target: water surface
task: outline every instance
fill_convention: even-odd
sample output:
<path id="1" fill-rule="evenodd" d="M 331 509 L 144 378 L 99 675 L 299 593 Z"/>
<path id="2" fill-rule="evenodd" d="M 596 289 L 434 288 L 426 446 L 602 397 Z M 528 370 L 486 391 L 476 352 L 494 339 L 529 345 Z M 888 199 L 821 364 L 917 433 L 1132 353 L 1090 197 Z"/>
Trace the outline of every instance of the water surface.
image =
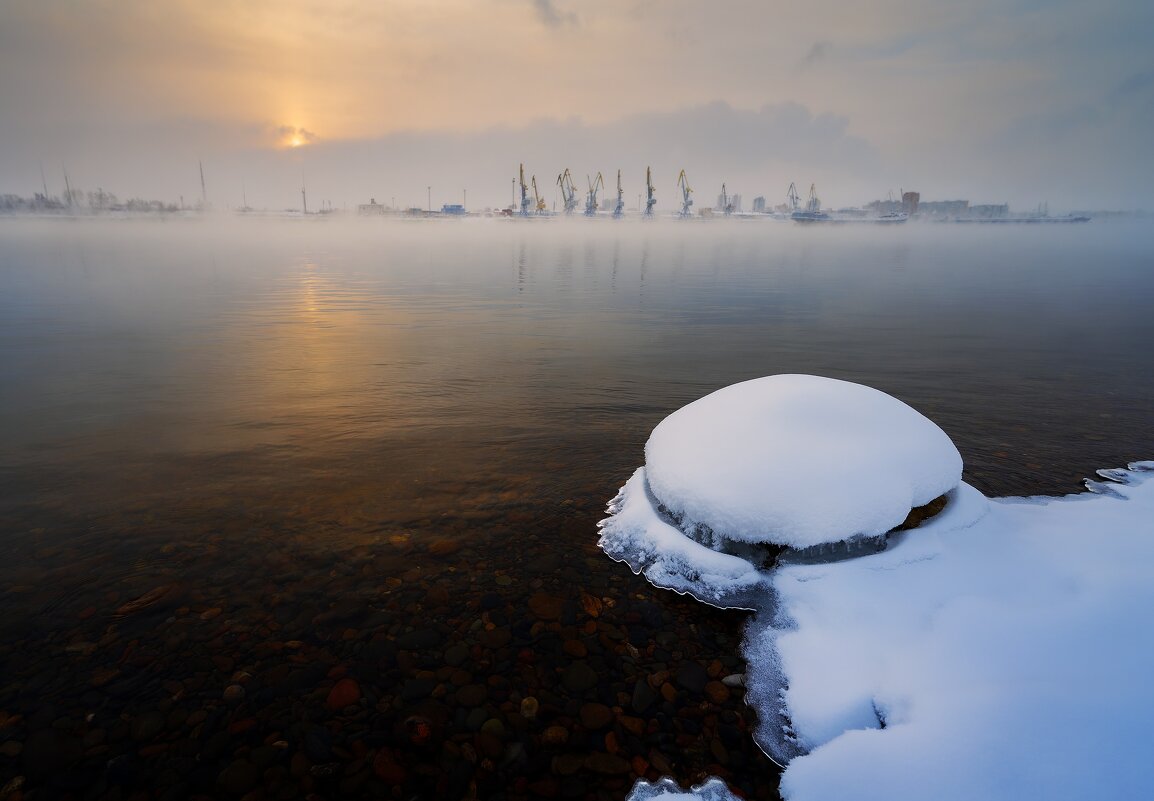
<path id="1" fill-rule="evenodd" d="M 131 750 L 144 783 L 186 752 L 213 766 L 202 790 L 237 762 L 254 763 L 247 741 L 204 757 L 203 744 L 248 715 L 286 741 L 284 766 L 308 732 L 284 735 L 290 713 L 275 699 L 228 707 L 220 694 L 243 665 L 270 694 L 270 659 L 252 643 L 305 641 L 323 672 L 308 679 L 322 696 L 344 670 L 378 694 L 331 737 L 417 764 L 460 761 L 483 796 L 522 792 L 541 777 L 618 798 L 633 774 L 556 770 L 560 752 L 643 758 L 650 773 L 659 732 L 620 735 L 616 752 L 577 724 L 579 707 L 596 699 L 629 715 L 633 680 L 735 653 L 741 618 L 718 613 L 719 639 L 682 628 L 700 612 L 651 589 L 594 550 L 599 512 L 637 465 L 649 430 L 669 412 L 723 385 L 772 373 L 813 373 L 862 382 L 893 394 L 938 422 L 960 448 L 970 483 L 989 495 L 1075 492 L 1092 470 L 1154 455 L 1154 378 L 1148 353 L 1154 330 L 1154 232 L 1138 223 L 1005 227 L 930 225 L 822 229 L 740 222 L 275 220 L 0 220 L 0 597 L 6 641 L 0 656 L 21 669 L 0 692 L 0 709 L 24 718 L 1 732 L 23 745 L 15 757 L 0 749 L 4 773 L 29 772 L 31 738 L 47 725 L 80 741 L 75 775 L 118 788 L 107 760 Z M 708 749 L 709 738 L 747 712 L 731 704 L 692 726 L 676 716 L 698 700 L 681 686 L 655 729 L 678 734 L 682 780 L 713 761 L 754 796 L 772 792 L 756 754 L 734 745 L 726 763 Z M 507 730 L 489 772 L 461 749 L 478 736 L 443 660 L 456 640 L 489 654 L 469 683 L 502 675 L 481 706 Z M 411 743 L 392 729 L 419 705 L 441 705 L 441 751 L 404 756 Z M 560 685 L 556 673 L 573 661 L 573 639 L 591 642 L 588 658 L 604 686 L 580 692 Z M 149 715 L 159 704 L 167 717 L 162 731 L 137 740 L 111 722 Z M 541 720 L 513 736 L 517 705 L 525 695 L 553 698 Z M 208 730 L 169 719 L 182 703 L 221 712 Z M 540 739 L 547 716 L 574 731 L 567 746 L 549 750 Z M 296 777 L 286 768 L 269 786 L 323 790 L 329 777 Z M 155 609 L 118 617 L 120 606 L 157 587 L 165 590 Z M 437 632 L 413 657 L 394 643 L 421 628 Z M 429 794 L 437 781 L 412 770 L 398 786 Z M 470 638 L 492 630 L 510 630 L 512 641 L 494 647 Z M 541 594 L 564 602 L 561 617 L 538 615 Z M 91 746 L 89 715 L 107 719 L 103 744 Z M 610 602 L 594 616 L 583 602 L 588 589 Z M 410 686 L 426 670 L 444 689 Z M 165 749 L 141 758 L 140 743 L 154 739 Z M 529 756 L 502 767 L 514 742 Z"/>

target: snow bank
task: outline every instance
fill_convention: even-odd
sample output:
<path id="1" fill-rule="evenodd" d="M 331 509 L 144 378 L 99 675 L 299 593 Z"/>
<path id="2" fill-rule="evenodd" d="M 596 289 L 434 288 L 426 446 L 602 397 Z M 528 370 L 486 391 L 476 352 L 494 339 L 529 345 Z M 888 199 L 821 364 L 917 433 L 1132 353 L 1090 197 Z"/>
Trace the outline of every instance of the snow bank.
<path id="1" fill-rule="evenodd" d="M 777 626 L 762 626 L 748 646 L 747 660 L 779 659 L 787 685 L 783 698 L 800 745 L 810 753 L 792 760 L 782 779 L 782 794 L 792 801 L 854 799 L 1119 799 L 1154 798 L 1154 763 L 1149 758 L 1149 722 L 1154 712 L 1154 622 L 1154 481 L 1141 481 L 1148 462 L 1114 474 L 1129 484 L 1116 484 L 1113 495 L 1082 495 L 1051 501 L 991 503 L 989 513 L 967 528 L 936 521 L 885 553 L 836 564 L 785 567 L 773 577 L 781 614 Z"/>
<path id="2" fill-rule="evenodd" d="M 749 701 L 759 711 L 758 743 L 785 764 L 780 791 L 788 801 L 1007 799 L 1154 798 L 1154 761 L 1149 760 L 1149 721 L 1154 715 L 1154 478 L 1154 461 L 1098 472 L 1103 481 L 1087 481 L 1093 493 L 1058 499 L 988 499 L 958 479 L 961 460 L 940 429 L 894 399 L 855 385 L 801 376 L 782 376 L 733 386 L 684 408 L 657 427 L 647 447 L 647 460 L 616 497 L 602 526 L 602 547 L 654 582 L 717 604 L 757 608 L 744 643 Z M 738 540 L 768 539 L 799 547 L 855 532 L 883 531 L 947 489 L 946 510 L 920 527 L 891 538 L 885 552 L 837 562 L 780 565 L 771 570 L 730 553 L 718 553 L 685 535 L 686 519 Z M 630 799 L 675 798 L 679 787 L 639 782 Z M 683 795 L 721 801 L 697 787 Z"/>
<path id="3" fill-rule="evenodd" d="M 843 381 L 806 375 L 777 375 L 736 384 L 715 392 L 671 414 L 655 428 L 645 447 L 648 488 L 686 533 L 703 526 L 726 539 L 748 542 L 767 542 L 799 548 L 883 533 L 902 523 L 912 507 L 924 505 L 959 484 L 963 464 L 956 448 L 938 426 L 905 404 L 878 390 Z"/>

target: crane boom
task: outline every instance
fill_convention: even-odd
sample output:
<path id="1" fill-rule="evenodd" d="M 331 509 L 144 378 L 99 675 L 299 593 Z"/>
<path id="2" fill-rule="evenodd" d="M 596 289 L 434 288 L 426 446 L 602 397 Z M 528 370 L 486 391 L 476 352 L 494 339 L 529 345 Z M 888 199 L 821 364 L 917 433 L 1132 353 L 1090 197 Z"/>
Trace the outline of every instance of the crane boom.
<path id="1" fill-rule="evenodd" d="M 798 211 L 800 207 L 800 197 L 795 185 L 792 181 L 787 192 L 787 198 L 791 211 Z"/>
<path id="2" fill-rule="evenodd" d="M 684 169 L 682 169 L 678 179 L 678 186 L 682 191 L 683 199 L 680 215 L 682 218 L 691 216 L 690 208 L 693 204 L 693 200 L 690 196 L 692 192 Z"/>
<path id="3" fill-rule="evenodd" d="M 533 175 L 531 181 L 535 205 L 534 203 L 535 210 L 538 215 L 543 215 L 546 210 L 546 201 L 539 195 L 535 175 Z"/>
<path id="4" fill-rule="evenodd" d="M 652 216 L 653 212 L 653 207 L 656 202 L 654 194 L 655 188 L 652 182 L 651 173 L 651 168 L 647 166 L 647 174 L 646 178 L 647 188 L 647 197 L 645 211 L 645 216 Z"/>
<path id="5" fill-rule="evenodd" d="M 529 207 L 528 188 L 524 176 L 523 162 L 519 168 L 519 178 L 521 198 L 520 203 L 520 216 L 529 216 Z"/>
<path id="6" fill-rule="evenodd" d="M 597 193 L 599 189 L 604 187 L 604 182 L 602 174 L 598 172 L 596 180 L 591 180 L 587 177 L 589 188 L 586 201 L 585 216 L 594 216 L 599 207 L 597 197 Z"/>
<path id="7" fill-rule="evenodd" d="M 619 168 L 617 178 L 617 199 L 613 214 L 614 218 L 619 218 L 623 216 L 624 205 L 622 184 L 621 179 L 621 172 Z"/>
<path id="8" fill-rule="evenodd" d="M 557 183 L 561 189 L 565 214 L 571 214 L 575 210 L 577 203 L 576 188 L 569 169 L 566 168 L 563 173 L 558 176 Z"/>

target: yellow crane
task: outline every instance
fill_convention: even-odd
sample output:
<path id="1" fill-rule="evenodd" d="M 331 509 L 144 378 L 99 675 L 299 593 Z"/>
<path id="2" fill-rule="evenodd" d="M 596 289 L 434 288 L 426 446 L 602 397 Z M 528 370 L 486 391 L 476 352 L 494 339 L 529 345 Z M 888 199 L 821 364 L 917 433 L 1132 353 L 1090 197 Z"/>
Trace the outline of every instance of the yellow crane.
<path id="1" fill-rule="evenodd" d="M 533 175 L 531 180 L 535 204 L 535 210 L 538 215 L 543 215 L 546 210 L 546 201 L 539 195 L 535 175 Z"/>
<path id="2" fill-rule="evenodd" d="M 604 182 L 602 174 L 598 172 L 596 180 L 591 180 L 587 177 L 589 188 L 586 201 L 585 216 L 594 216 L 599 206 L 597 198 L 597 193 L 600 188 L 604 188 Z"/>
<path id="3" fill-rule="evenodd" d="M 563 173 L 558 176 L 557 183 L 561 189 L 565 214 L 571 214 L 575 209 L 577 204 L 577 200 L 575 183 L 568 168 L 566 168 Z"/>
<path id="4" fill-rule="evenodd" d="M 688 182 L 686 174 L 684 169 L 682 169 L 678 179 L 678 186 L 681 190 L 683 195 L 683 199 L 681 211 L 679 216 L 684 217 L 692 216 L 690 208 L 693 204 L 693 200 L 690 197 L 692 190 Z"/>

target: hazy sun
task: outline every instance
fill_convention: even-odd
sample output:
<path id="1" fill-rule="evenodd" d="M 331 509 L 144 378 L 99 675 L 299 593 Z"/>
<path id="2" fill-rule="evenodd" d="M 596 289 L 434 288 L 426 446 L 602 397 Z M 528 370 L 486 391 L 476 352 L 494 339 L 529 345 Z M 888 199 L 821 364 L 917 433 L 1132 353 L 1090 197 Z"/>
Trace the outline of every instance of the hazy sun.
<path id="1" fill-rule="evenodd" d="M 296 149 L 309 145 L 316 141 L 316 135 L 302 127 L 289 125 L 282 125 L 276 129 L 276 145 L 281 148 Z"/>

